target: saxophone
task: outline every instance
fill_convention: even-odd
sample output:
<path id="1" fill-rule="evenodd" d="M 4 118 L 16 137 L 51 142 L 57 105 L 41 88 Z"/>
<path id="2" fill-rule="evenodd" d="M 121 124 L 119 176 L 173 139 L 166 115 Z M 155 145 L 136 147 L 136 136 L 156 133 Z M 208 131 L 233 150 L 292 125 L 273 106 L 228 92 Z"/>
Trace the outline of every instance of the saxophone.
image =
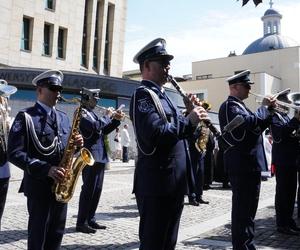
<path id="1" fill-rule="evenodd" d="M 86 165 L 92 166 L 95 162 L 93 157 L 90 151 L 86 148 L 80 148 L 79 155 L 73 163 L 74 156 L 76 152 L 76 146 L 74 143 L 74 137 L 79 134 L 79 130 L 80 120 L 83 112 L 82 107 L 81 100 L 80 102 L 80 106 L 76 108 L 74 115 L 71 131 L 69 136 L 67 145 L 64 152 L 61 162 L 59 163 L 59 167 L 63 167 L 65 170 L 65 174 L 64 179 L 62 182 L 54 184 L 54 189 L 56 200 L 63 203 L 67 203 L 72 197 L 74 193 L 76 184 L 79 176 L 81 172 Z"/>

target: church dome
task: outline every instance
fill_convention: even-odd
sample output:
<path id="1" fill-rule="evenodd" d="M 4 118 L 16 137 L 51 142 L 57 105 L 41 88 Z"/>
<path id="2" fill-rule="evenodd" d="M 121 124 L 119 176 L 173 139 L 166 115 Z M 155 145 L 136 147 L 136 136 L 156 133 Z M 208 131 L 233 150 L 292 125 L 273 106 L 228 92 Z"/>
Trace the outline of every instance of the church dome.
<path id="1" fill-rule="evenodd" d="M 274 2 L 270 1 L 270 8 L 265 11 L 264 15 L 261 19 L 263 22 L 263 37 L 260 38 L 251 43 L 245 50 L 242 55 L 256 53 L 273 50 L 286 48 L 289 47 L 298 46 L 297 42 L 287 37 L 281 36 L 281 24 L 280 19 L 281 21 L 282 15 L 278 11 L 272 8 L 273 3 Z"/>
<path id="2" fill-rule="evenodd" d="M 275 34 L 272 34 L 265 36 L 256 40 L 249 45 L 245 50 L 242 55 L 267 51 L 272 50 L 281 49 L 289 47 L 298 46 L 298 43 L 290 38 L 282 36 L 282 35 Z"/>
<path id="3" fill-rule="evenodd" d="M 273 15 L 280 15 L 280 13 L 276 10 L 272 8 L 268 9 L 264 14 L 264 16 Z"/>

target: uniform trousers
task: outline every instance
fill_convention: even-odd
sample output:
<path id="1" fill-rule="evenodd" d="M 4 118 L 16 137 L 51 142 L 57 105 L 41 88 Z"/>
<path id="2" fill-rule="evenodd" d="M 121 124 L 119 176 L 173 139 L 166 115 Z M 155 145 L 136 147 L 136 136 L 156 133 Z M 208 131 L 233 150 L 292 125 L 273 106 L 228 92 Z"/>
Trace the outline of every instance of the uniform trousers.
<path id="1" fill-rule="evenodd" d="M 203 192 L 204 176 L 204 158 L 198 150 L 197 150 L 194 145 L 193 147 L 190 147 L 190 153 L 191 163 L 194 179 L 194 188 L 190 190 L 192 190 L 194 189 L 196 197 L 195 196 L 196 200 L 199 200 L 202 196 Z M 194 195 L 190 194 L 188 199 L 192 199 Z"/>
<path id="2" fill-rule="evenodd" d="M 0 178 L 0 231 L 1 229 L 1 224 L 2 216 L 3 214 L 6 201 L 7 194 L 8 190 L 9 182 L 9 177 L 7 178 Z"/>
<path id="3" fill-rule="evenodd" d="M 128 147 L 123 146 L 122 151 L 122 161 L 124 162 L 128 162 L 129 161 L 128 152 Z"/>
<path id="4" fill-rule="evenodd" d="M 297 184 L 297 166 L 278 165 L 277 163 L 276 168 L 276 190 L 275 199 L 276 221 L 277 227 L 294 227 L 296 224 L 292 217 L 293 217 L 294 208 L 296 196 Z"/>
<path id="5" fill-rule="evenodd" d="M 104 177 L 105 163 L 96 162 L 93 166 L 87 166 L 83 169 L 82 174 L 83 186 L 82 184 L 79 202 L 79 207 L 77 221 L 78 226 L 82 225 L 87 224 L 92 221 L 95 221 L 95 215 L 98 205 L 102 191 Z"/>
<path id="6" fill-rule="evenodd" d="M 176 245 L 179 226 L 181 214 L 183 209 L 184 195 L 170 196 L 150 196 L 140 195 L 136 194 L 137 204 L 140 216 L 139 232 L 140 244 L 140 250 L 174 250 Z"/>
<path id="7" fill-rule="evenodd" d="M 256 249 L 253 241 L 254 235 L 254 220 L 256 213 L 258 205 L 260 189 L 261 179 L 261 171 L 253 171 L 255 172 L 241 173 L 237 174 L 229 173 L 229 177 L 232 188 L 232 203 L 231 226 L 232 238 L 233 250 L 252 250 Z"/>
<path id="8" fill-rule="evenodd" d="M 52 196 L 47 199 L 38 197 L 27 197 L 27 206 L 29 214 L 28 231 L 28 250 L 55 250 L 60 249 L 65 227 L 67 212 L 67 204 L 56 201 L 54 196 Z"/>

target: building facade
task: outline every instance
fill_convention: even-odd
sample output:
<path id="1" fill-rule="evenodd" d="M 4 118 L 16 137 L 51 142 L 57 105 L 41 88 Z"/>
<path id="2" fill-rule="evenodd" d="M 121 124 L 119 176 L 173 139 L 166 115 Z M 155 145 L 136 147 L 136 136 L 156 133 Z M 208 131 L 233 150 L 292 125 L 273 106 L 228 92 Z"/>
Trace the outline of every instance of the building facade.
<path id="1" fill-rule="evenodd" d="M 12 67 L 51 68 L 56 68 L 71 71 L 119 77 L 122 77 L 123 58 L 126 16 L 127 0 L 65 0 L 61 1 L 55 0 L 0 0 L 1 15 L 0 16 L 0 65 Z"/>

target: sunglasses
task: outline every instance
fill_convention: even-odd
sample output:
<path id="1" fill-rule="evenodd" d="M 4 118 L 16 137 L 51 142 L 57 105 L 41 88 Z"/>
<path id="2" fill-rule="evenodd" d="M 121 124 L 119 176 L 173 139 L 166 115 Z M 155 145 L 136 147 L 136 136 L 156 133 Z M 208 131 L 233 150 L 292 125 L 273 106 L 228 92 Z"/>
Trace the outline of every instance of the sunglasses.
<path id="1" fill-rule="evenodd" d="M 53 92 L 61 92 L 62 90 L 62 88 L 57 86 L 47 86 L 47 90 L 48 89 Z"/>
<path id="2" fill-rule="evenodd" d="M 168 60 L 149 60 L 149 62 L 155 62 L 161 65 L 161 67 L 165 68 L 166 67 L 170 65 L 170 61 Z"/>

